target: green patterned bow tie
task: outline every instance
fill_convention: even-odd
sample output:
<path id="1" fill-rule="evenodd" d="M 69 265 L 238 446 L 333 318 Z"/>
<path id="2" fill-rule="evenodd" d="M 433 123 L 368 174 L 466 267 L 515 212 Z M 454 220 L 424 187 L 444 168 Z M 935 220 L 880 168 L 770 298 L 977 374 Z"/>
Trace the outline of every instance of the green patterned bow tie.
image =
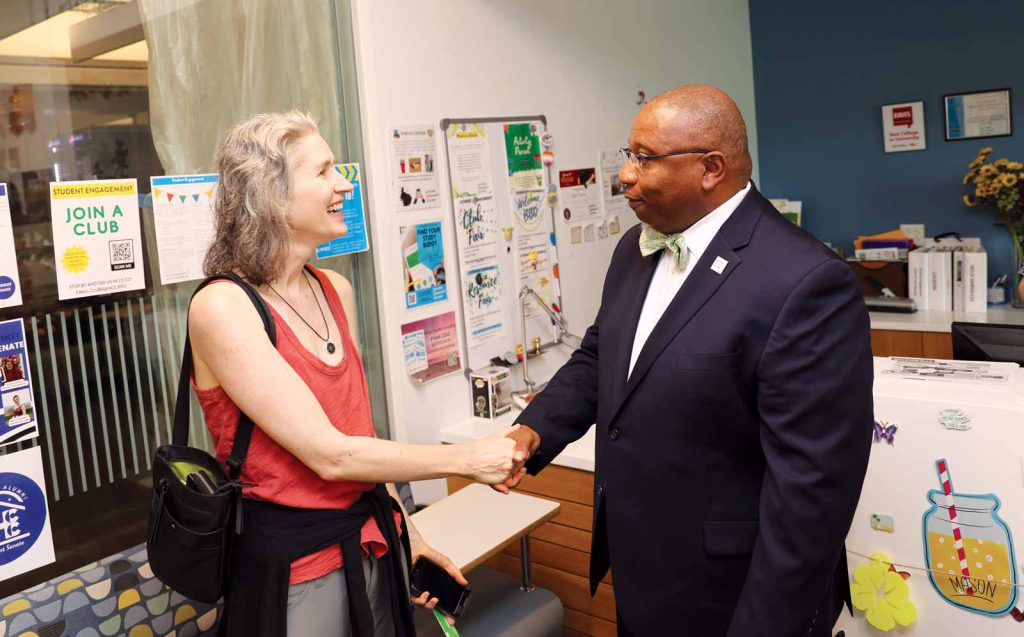
<path id="1" fill-rule="evenodd" d="M 663 249 L 668 249 L 673 253 L 675 269 L 680 272 L 685 271 L 687 258 L 687 250 L 682 233 L 667 235 L 660 232 L 645 224 L 639 238 L 639 245 L 642 256 L 646 257 Z"/>

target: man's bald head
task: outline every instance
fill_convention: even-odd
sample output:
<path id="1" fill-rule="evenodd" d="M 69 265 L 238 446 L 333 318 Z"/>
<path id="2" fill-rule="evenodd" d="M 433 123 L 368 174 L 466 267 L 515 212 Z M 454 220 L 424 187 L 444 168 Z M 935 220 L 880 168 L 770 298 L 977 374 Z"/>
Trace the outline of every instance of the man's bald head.
<path id="1" fill-rule="evenodd" d="M 730 171 L 738 183 L 745 184 L 751 177 L 752 163 L 748 147 L 747 131 L 741 112 L 732 98 L 723 91 L 711 85 L 694 84 L 681 86 L 660 94 L 644 107 L 661 125 L 687 139 L 697 140 L 703 147 L 720 151 L 726 155 Z"/>
<path id="2" fill-rule="evenodd" d="M 661 94 L 644 107 L 635 117 L 630 133 L 629 146 L 631 161 L 625 163 L 619 177 L 629 204 L 642 222 L 666 234 L 684 231 L 746 187 L 751 175 L 752 166 L 747 144 L 746 128 L 740 111 L 731 98 L 719 89 L 705 85 L 687 85 Z"/>

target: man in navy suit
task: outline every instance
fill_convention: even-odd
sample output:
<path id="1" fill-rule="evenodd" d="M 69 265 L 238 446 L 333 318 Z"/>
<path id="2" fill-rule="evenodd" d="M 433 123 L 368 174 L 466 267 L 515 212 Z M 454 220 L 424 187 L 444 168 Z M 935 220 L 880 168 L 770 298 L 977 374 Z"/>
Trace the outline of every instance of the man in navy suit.
<path id="1" fill-rule="evenodd" d="M 851 269 L 819 241 L 782 217 L 753 186 L 745 125 L 737 106 L 724 92 L 709 86 L 691 85 L 671 90 L 648 103 L 635 118 L 620 179 L 641 224 L 626 232 L 615 250 L 605 281 L 600 312 L 578 349 L 518 419 L 517 445 L 533 454 L 507 486 L 515 486 L 526 471 L 534 475 L 596 422 L 594 514 L 590 575 L 592 593 L 610 566 L 613 574 L 620 635 L 652 636 L 673 635 L 748 637 L 828 636 L 850 592 L 844 544 L 859 497 L 871 445 L 873 373 L 867 312 Z"/>

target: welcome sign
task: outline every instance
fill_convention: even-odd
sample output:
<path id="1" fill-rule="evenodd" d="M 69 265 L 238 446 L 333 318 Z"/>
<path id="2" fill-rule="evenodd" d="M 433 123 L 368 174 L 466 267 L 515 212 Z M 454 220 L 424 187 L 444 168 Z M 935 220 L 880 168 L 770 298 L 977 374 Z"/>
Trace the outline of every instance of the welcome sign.
<path id="1" fill-rule="evenodd" d="M 64 300 L 143 289 L 145 285 L 137 187 L 136 179 L 54 182 L 50 184 L 51 212 L 59 299 Z"/>

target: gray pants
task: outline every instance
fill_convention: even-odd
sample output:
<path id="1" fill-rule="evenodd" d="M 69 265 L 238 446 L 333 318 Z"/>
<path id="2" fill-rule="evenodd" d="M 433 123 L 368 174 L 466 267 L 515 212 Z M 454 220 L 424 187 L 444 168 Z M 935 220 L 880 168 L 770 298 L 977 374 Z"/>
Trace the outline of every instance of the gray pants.
<path id="1" fill-rule="evenodd" d="M 287 629 L 289 637 L 352 637 L 353 631 L 349 609 L 349 597 L 343 569 L 338 569 L 319 578 L 288 587 Z M 362 565 L 375 625 L 375 637 L 391 637 L 395 634 L 390 601 L 385 580 L 386 564 L 370 556 L 363 559 Z"/>

